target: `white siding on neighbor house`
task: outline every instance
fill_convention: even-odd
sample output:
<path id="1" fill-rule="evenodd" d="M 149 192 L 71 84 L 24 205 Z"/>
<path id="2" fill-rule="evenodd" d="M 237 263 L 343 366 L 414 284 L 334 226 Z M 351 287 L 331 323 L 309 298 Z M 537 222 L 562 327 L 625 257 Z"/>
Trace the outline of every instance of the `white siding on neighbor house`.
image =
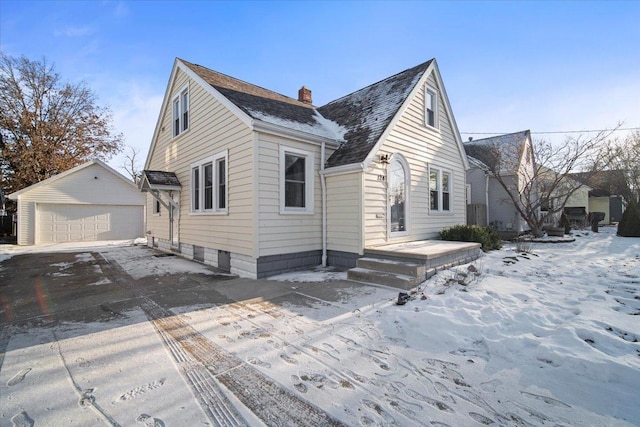
<path id="1" fill-rule="evenodd" d="M 467 184 L 471 186 L 471 197 L 470 204 L 478 204 L 487 205 L 487 184 L 486 182 L 487 178 L 484 171 L 477 167 L 472 166 L 467 173 Z"/>
<path id="2" fill-rule="evenodd" d="M 362 209 L 362 195 L 363 191 L 362 174 L 359 170 L 354 172 L 327 176 L 326 182 L 327 186 L 327 249 L 337 251 L 362 254 L 363 250 Z"/>
<path id="3" fill-rule="evenodd" d="M 393 242 L 425 239 L 437 237 L 440 230 L 448 226 L 466 223 L 465 191 L 466 173 L 461 152 L 455 138 L 451 118 L 447 116 L 442 91 L 432 74 L 427 79 L 428 85 L 438 89 L 439 128 L 436 130 L 425 125 L 425 110 L 424 87 L 419 88 L 402 116 L 391 130 L 377 154 L 402 154 L 407 162 L 411 173 L 411 180 L 409 192 L 408 234 L 402 237 L 387 239 L 387 202 L 385 181 L 381 181 L 378 176 L 386 176 L 386 166 L 374 161 L 365 173 L 365 246 L 371 246 Z M 452 174 L 451 205 L 451 213 L 433 213 L 429 211 L 429 166 L 448 171 Z"/>
<path id="4" fill-rule="evenodd" d="M 607 197 L 592 197 L 588 199 L 588 212 L 605 212 L 605 217 L 601 224 L 606 224 L 610 223 L 610 199 L 607 195 Z"/>
<path id="5" fill-rule="evenodd" d="M 258 174 L 257 178 L 258 206 L 256 212 L 258 224 L 258 257 L 281 254 L 295 253 L 322 249 L 322 226 L 321 184 L 318 174 L 320 169 L 321 151 L 321 146 L 296 141 L 282 137 L 264 133 L 258 133 Z M 280 208 L 280 167 L 280 147 L 306 151 L 313 153 L 313 211 L 309 213 L 281 213 Z"/>
<path id="6" fill-rule="evenodd" d="M 497 179 L 492 177 L 489 183 L 489 224 L 501 231 L 510 230 L 521 232 L 529 229 L 528 225 L 521 217 L 508 193 L 498 181 Z M 515 189 L 517 185 L 514 175 L 503 177 L 504 182 L 511 188 Z M 514 192 L 517 190 L 509 190 Z"/>
<path id="7" fill-rule="evenodd" d="M 181 184 L 179 222 L 178 232 L 180 243 L 217 249 L 254 257 L 253 220 L 254 211 L 253 198 L 253 136 L 249 127 L 182 71 L 178 69 L 175 80 L 170 89 L 169 100 L 188 83 L 190 93 L 189 118 L 189 129 L 175 138 L 172 137 L 172 116 L 171 103 L 165 106 L 160 118 L 161 122 L 154 149 L 151 154 L 148 169 L 175 172 Z M 191 164 L 201 161 L 228 149 L 227 214 L 213 214 L 191 213 Z M 153 198 L 147 197 L 147 228 L 155 238 L 168 239 L 168 212 L 162 207 L 160 215 L 153 215 Z"/>
<path id="8" fill-rule="evenodd" d="M 589 205 L 589 190 L 585 188 L 579 188 L 570 196 L 565 204 L 565 207 L 584 207 L 587 213 L 590 212 Z"/>
<path id="9" fill-rule="evenodd" d="M 49 204 L 72 204 L 123 205 L 133 205 L 144 206 L 144 197 L 136 188 L 98 164 L 92 164 L 60 178 L 34 186 L 32 190 L 27 190 L 18 196 L 18 233 L 17 240 L 18 244 L 25 245 L 37 243 L 36 238 L 36 225 L 37 219 L 36 204 L 45 202 Z"/>

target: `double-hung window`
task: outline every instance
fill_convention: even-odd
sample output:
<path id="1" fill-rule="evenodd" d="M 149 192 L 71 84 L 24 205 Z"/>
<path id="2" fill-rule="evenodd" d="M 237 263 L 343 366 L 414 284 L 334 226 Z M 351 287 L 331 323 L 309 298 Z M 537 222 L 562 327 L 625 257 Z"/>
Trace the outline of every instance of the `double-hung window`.
<path id="1" fill-rule="evenodd" d="M 301 150 L 285 147 L 280 147 L 280 209 L 281 213 L 313 213 L 313 153 L 308 151 Z"/>
<path id="2" fill-rule="evenodd" d="M 228 179 L 227 160 L 228 156 L 226 151 L 191 165 L 191 213 L 227 213 L 227 183 Z"/>
<path id="3" fill-rule="evenodd" d="M 425 90 L 425 121 L 426 125 L 434 128 L 438 128 L 438 92 L 434 89 L 426 85 Z"/>
<path id="4" fill-rule="evenodd" d="M 430 212 L 451 212 L 452 208 L 451 192 L 452 184 L 452 173 L 438 168 L 431 167 L 429 171 L 430 203 Z"/>
<path id="5" fill-rule="evenodd" d="M 189 128 L 189 87 L 185 86 L 173 99 L 172 103 L 173 119 L 173 137 L 176 137 Z"/>

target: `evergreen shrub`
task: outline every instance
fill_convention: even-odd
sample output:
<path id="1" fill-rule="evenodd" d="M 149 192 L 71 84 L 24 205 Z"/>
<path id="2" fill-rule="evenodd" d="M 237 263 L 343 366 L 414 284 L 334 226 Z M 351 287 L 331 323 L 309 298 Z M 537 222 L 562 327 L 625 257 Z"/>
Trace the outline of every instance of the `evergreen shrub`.
<path id="1" fill-rule="evenodd" d="M 457 225 L 443 229 L 440 233 L 441 240 L 452 241 L 477 242 L 481 244 L 481 249 L 485 252 L 496 249 L 500 249 L 502 246 L 502 241 L 500 236 L 497 231 L 490 227 L 486 227 L 473 225 Z"/>
<path id="2" fill-rule="evenodd" d="M 627 207 L 618 226 L 617 235 L 625 237 L 640 237 L 640 207 L 635 203 L 630 203 Z"/>

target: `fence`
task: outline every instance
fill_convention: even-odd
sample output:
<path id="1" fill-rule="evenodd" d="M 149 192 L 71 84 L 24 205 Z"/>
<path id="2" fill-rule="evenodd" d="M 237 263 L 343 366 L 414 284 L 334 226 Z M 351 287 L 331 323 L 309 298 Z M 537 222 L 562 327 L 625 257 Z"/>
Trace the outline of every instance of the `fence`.
<path id="1" fill-rule="evenodd" d="M 14 224 L 13 215 L 7 215 L 5 216 L 0 216 L 0 235 L 13 235 L 14 233 Z"/>
<path id="2" fill-rule="evenodd" d="M 484 204 L 467 204 L 467 224 L 470 225 L 487 226 L 487 206 Z"/>

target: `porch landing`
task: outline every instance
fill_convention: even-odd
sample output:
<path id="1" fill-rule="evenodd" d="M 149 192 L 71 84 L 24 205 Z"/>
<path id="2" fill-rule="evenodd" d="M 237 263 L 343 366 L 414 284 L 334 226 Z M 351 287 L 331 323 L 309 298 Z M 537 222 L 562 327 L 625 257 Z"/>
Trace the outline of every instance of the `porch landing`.
<path id="1" fill-rule="evenodd" d="M 442 241 L 438 240 L 423 240 L 383 245 L 365 248 L 364 257 L 359 259 L 356 267 L 348 271 L 348 278 L 352 280 L 396 287 L 407 290 L 416 286 L 434 275 L 438 272 L 458 265 L 471 262 L 481 255 L 480 243 Z"/>

